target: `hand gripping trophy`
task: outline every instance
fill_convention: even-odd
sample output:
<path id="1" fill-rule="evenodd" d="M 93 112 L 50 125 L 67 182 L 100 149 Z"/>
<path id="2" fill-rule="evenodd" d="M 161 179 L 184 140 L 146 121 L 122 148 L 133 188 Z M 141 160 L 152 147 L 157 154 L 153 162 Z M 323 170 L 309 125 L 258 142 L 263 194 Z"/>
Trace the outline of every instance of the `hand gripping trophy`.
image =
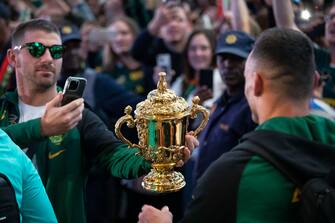
<path id="1" fill-rule="evenodd" d="M 183 98 L 175 95 L 175 93 L 167 88 L 167 83 L 165 79 L 166 74 L 162 72 L 156 89 L 152 91 L 148 94 L 147 99 L 137 104 L 135 112 L 135 120 L 131 115 L 132 109 L 129 105 L 125 109 L 125 115 L 120 118 L 115 125 L 115 131 L 118 138 L 130 147 L 140 148 L 139 154 L 152 163 L 152 167 L 151 172 L 144 177 L 142 185 L 147 190 L 158 192 L 170 192 L 177 191 L 184 187 L 186 183 L 182 174 L 173 170 L 177 162 L 183 158 L 183 150 L 185 146 L 185 136 L 188 130 L 189 118 L 193 119 L 196 118 L 198 113 L 202 113 L 202 120 L 198 128 L 194 131 L 193 135 L 197 136 L 202 129 L 207 125 L 209 113 L 205 108 L 199 105 L 199 97 L 195 96 L 192 101 L 193 103 L 191 108 Z M 130 129 L 136 126 L 138 134 L 139 143 L 135 144 L 126 139 L 121 132 L 121 127 L 125 122 Z"/>

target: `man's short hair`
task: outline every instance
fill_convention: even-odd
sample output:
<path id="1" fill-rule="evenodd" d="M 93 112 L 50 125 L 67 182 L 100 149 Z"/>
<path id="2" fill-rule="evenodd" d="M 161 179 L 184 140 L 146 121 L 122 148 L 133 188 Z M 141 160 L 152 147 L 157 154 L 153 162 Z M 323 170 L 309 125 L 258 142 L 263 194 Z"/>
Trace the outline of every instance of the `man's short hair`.
<path id="1" fill-rule="evenodd" d="M 43 19 L 35 19 L 19 24 L 12 34 L 11 41 L 12 47 L 17 46 L 15 45 L 20 45 L 23 37 L 26 32 L 31 31 L 36 31 L 41 30 L 50 33 L 55 33 L 59 35 L 60 37 L 60 33 L 59 30 L 56 25 L 53 24 L 53 23 Z"/>
<path id="2" fill-rule="evenodd" d="M 272 80 L 273 90 L 278 91 L 282 94 L 294 99 L 305 99 L 311 97 L 313 89 L 313 85 L 315 76 L 315 68 L 313 44 L 307 36 L 301 32 L 285 28 L 273 28 L 268 30 L 267 30 L 261 34 L 256 42 L 251 56 L 255 60 L 258 67 L 264 67 L 267 72 L 264 77 Z"/>

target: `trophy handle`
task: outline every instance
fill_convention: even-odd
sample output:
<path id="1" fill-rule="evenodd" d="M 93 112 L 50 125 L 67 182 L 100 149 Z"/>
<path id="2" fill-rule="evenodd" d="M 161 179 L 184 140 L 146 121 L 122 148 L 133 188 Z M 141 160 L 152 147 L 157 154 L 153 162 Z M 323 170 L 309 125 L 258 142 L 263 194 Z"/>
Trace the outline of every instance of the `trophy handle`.
<path id="1" fill-rule="evenodd" d="M 132 110 L 131 106 L 128 105 L 124 110 L 125 115 L 118 119 L 118 120 L 115 125 L 115 133 L 119 139 L 130 147 L 135 147 L 141 149 L 142 149 L 142 147 L 138 145 L 133 143 L 129 140 L 126 138 L 125 138 L 121 132 L 121 128 L 124 123 L 127 123 L 127 126 L 130 128 L 134 128 L 136 123 L 136 122 L 131 115 Z"/>
<path id="2" fill-rule="evenodd" d="M 200 124 L 196 130 L 194 131 L 193 135 L 196 137 L 205 127 L 207 123 L 209 118 L 209 114 L 208 110 L 204 107 L 199 105 L 200 99 L 198 96 L 195 96 L 192 100 L 193 104 L 192 104 L 190 117 L 193 119 L 195 119 L 196 118 L 198 113 L 202 113 L 203 114 L 203 118 Z"/>

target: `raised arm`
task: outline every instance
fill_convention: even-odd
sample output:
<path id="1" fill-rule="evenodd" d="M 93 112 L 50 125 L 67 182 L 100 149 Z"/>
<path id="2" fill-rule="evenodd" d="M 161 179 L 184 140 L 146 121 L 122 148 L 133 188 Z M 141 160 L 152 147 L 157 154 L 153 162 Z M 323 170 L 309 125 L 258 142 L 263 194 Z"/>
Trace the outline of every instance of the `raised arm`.
<path id="1" fill-rule="evenodd" d="M 154 17 L 150 22 L 147 29 L 142 32 L 136 39 L 134 43 L 131 51 L 134 58 L 144 64 L 151 66 L 155 66 L 156 61 L 155 60 L 156 58 L 152 54 L 153 49 L 159 40 L 159 44 L 163 44 L 162 40 L 159 37 L 161 27 L 168 23 L 171 14 L 169 9 L 165 5 L 161 5 L 156 9 Z"/>
<path id="2" fill-rule="evenodd" d="M 233 29 L 235 30 L 239 30 L 244 32 L 249 33 L 251 32 L 250 23 L 250 16 L 245 0 L 232 0 L 234 1 L 231 1 L 232 21 L 231 19 Z"/>
<path id="3" fill-rule="evenodd" d="M 284 28 L 289 28 L 300 31 L 300 30 L 297 26 L 294 20 L 294 16 L 293 9 L 292 5 L 291 0 L 272 0 L 273 2 L 273 10 L 277 27 Z"/>

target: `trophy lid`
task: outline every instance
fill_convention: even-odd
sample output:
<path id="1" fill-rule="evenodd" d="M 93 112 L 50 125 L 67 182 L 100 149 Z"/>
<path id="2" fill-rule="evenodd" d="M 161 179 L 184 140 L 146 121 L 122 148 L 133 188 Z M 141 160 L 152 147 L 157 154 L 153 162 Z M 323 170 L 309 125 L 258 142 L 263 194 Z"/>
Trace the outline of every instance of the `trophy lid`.
<path id="1" fill-rule="evenodd" d="M 157 89 L 153 90 L 148 94 L 147 99 L 137 104 L 135 112 L 135 116 L 142 116 L 146 118 L 152 119 L 156 119 L 161 118 L 166 119 L 180 117 L 184 116 L 189 114 L 189 106 L 185 99 L 176 95 L 173 91 L 167 88 L 167 84 L 165 76 L 166 76 L 166 73 L 163 72 L 159 73 L 160 78 L 157 85 Z"/>

